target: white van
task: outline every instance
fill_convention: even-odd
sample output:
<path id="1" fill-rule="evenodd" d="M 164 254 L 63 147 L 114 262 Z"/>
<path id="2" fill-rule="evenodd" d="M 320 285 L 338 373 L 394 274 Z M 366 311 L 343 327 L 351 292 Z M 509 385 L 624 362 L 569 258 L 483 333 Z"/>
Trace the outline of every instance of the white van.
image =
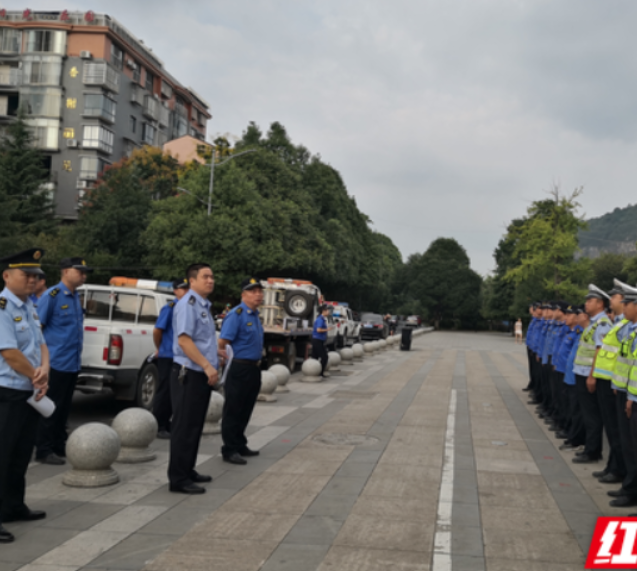
<path id="1" fill-rule="evenodd" d="M 154 353 L 153 330 L 161 308 L 175 296 L 162 292 L 132 287 L 120 287 L 87 284 L 78 289 L 85 312 L 82 364 L 76 389 L 84 393 L 95 393 L 110 389 L 117 399 L 132 401 L 138 406 L 151 409 L 158 377 L 157 367 L 150 358 Z"/>

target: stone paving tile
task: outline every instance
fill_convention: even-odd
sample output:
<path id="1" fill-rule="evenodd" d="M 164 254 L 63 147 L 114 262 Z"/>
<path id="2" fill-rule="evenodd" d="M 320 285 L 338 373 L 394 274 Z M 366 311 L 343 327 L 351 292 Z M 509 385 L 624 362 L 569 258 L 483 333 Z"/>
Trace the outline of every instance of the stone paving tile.
<path id="1" fill-rule="evenodd" d="M 517 508 L 510 508 L 499 506 L 482 506 L 481 511 L 481 517 L 482 523 L 485 529 L 494 530 L 501 529 L 515 531 L 526 531 L 531 534 L 540 533 L 569 533 L 569 527 L 567 522 L 558 508 L 537 510 L 527 509 L 521 510 Z"/>
<path id="2" fill-rule="evenodd" d="M 427 522 L 433 525 L 436 518 L 437 496 L 432 494 L 426 499 L 419 499 L 413 498 L 407 499 L 372 497 L 374 496 L 360 496 L 354 505 L 351 511 L 352 515 L 390 520 L 409 521 L 418 521 Z"/>
<path id="3" fill-rule="evenodd" d="M 277 547 L 260 571 L 315 571 L 323 560 L 329 549 L 329 545 L 313 545 L 293 544 L 283 543 Z"/>
<path id="4" fill-rule="evenodd" d="M 3 544 L 1 548 L 1 560 L 5 563 L 20 563 L 24 564 L 29 563 L 56 548 L 79 533 L 77 530 L 34 527 L 22 534 L 16 533 L 16 542 L 9 544 Z M 5 524 L 6 529 L 13 532 L 14 527 L 10 524 Z M 25 548 L 25 543 L 28 539 L 28 548 Z"/>
<path id="5" fill-rule="evenodd" d="M 498 530 L 484 528 L 485 557 L 495 557 L 510 559 L 517 559 L 527 561 L 545 561 L 551 563 L 578 563 L 582 566 L 585 558 L 575 538 L 570 532 L 552 533 L 537 533 L 530 534 L 524 531 Z"/>
<path id="6" fill-rule="evenodd" d="M 75 508 L 58 517 L 51 517 L 50 512 L 47 512 L 47 518 L 43 521 L 42 526 L 47 527 L 73 529 L 82 531 L 87 529 L 125 508 L 122 505 L 89 503 L 91 504 L 80 504 Z"/>
<path id="7" fill-rule="evenodd" d="M 430 571 L 431 554 L 415 551 L 384 550 L 369 548 L 358 548 L 346 546 L 334 546 L 330 550 L 317 571 L 344 571 L 348 570 L 373 571 L 395 571 L 399 570 L 420 571 Z"/>
<path id="8" fill-rule="evenodd" d="M 583 563 L 558 563 L 545 561 L 539 562 L 498 558 L 487 558 L 487 571 L 582 571 L 583 567 Z"/>
<path id="9" fill-rule="evenodd" d="M 295 524 L 283 541 L 286 544 L 315 545 L 320 545 L 331 546 L 343 524 L 344 520 L 323 515 L 303 515 Z"/>
<path id="10" fill-rule="evenodd" d="M 163 551 L 168 548 L 175 539 L 174 536 L 169 535 L 145 534 L 136 534 L 128 537 L 86 565 L 83 569 L 106 569 L 110 571 L 114 569 L 123 570 L 135 570 L 140 569 L 149 563 L 158 555 Z"/>

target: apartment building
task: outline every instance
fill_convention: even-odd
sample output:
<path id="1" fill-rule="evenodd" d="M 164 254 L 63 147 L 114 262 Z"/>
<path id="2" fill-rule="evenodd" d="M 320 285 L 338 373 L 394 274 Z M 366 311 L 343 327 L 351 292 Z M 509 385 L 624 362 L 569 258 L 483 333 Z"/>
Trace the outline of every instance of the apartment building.
<path id="1" fill-rule="evenodd" d="M 105 14 L 63 11 L 40 12 L 28 10 L 16 11 L 0 9 L 0 126 L 12 120 L 22 106 L 34 131 L 36 143 L 45 153 L 51 177 L 48 189 L 54 196 L 57 216 L 67 219 L 77 218 L 78 203 L 95 182 L 105 167 L 120 160 L 142 145 L 162 146 L 167 142 L 187 135 L 201 141 L 205 139 L 207 122 L 211 117 L 208 104 L 191 88 L 184 86 L 166 71 L 162 62 L 152 51 L 114 19 Z"/>

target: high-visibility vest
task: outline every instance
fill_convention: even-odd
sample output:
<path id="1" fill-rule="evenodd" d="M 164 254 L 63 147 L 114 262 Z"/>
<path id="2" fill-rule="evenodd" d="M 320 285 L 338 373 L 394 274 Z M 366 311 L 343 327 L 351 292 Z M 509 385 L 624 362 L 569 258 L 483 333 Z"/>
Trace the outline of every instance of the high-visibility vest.
<path id="1" fill-rule="evenodd" d="M 637 361 L 636 357 L 631 350 L 634 339 L 637 335 L 637 331 L 633 331 L 622 343 L 615 365 L 615 367 L 612 382 L 613 387 L 621 389 L 626 389 L 628 385 L 631 370 L 637 365 Z"/>
<path id="2" fill-rule="evenodd" d="M 594 335 L 597 328 L 602 322 L 611 325 L 610 319 L 606 316 L 599 319 L 591 326 L 589 330 L 582 334 L 579 342 L 574 364 L 579 366 L 592 367 L 594 362 L 597 349 L 594 339 Z"/>
<path id="3" fill-rule="evenodd" d="M 602 342 L 602 346 L 597 354 L 593 375 L 596 379 L 611 380 L 613 377 L 615 364 L 621 348 L 622 343 L 618 338 L 617 334 L 630 320 L 624 319 L 618 323 L 607 333 Z"/>

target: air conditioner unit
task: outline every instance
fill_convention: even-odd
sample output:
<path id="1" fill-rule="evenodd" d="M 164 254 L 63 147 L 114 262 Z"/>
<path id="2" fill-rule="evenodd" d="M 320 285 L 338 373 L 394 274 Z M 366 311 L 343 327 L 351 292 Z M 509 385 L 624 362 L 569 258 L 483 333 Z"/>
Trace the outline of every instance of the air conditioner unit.
<path id="1" fill-rule="evenodd" d="M 127 61 L 127 65 L 130 69 L 135 70 L 137 70 L 138 66 L 137 65 L 133 60 L 129 59 Z"/>
<path id="2" fill-rule="evenodd" d="M 159 95 L 155 93 L 154 95 L 153 93 L 153 97 L 157 100 L 161 99 L 160 98 L 160 96 Z"/>
<path id="3" fill-rule="evenodd" d="M 77 139 L 68 139 L 67 138 L 66 143 L 67 148 L 76 148 L 78 147 L 78 143 Z"/>
<path id="4" fill-rule="evenodd" d="M 80 52 L 80 57 L 83 59 L 91 59 L 92 57 L 92 55 L 90 51 L 84 50 Z"/>
<path id="5" fill-rule="evenodd" d="M 89 183 L 89 181 L 83 180 L 78 179 L 76 187 L 78 189 L 88 189 L 90 188 Z"/>

